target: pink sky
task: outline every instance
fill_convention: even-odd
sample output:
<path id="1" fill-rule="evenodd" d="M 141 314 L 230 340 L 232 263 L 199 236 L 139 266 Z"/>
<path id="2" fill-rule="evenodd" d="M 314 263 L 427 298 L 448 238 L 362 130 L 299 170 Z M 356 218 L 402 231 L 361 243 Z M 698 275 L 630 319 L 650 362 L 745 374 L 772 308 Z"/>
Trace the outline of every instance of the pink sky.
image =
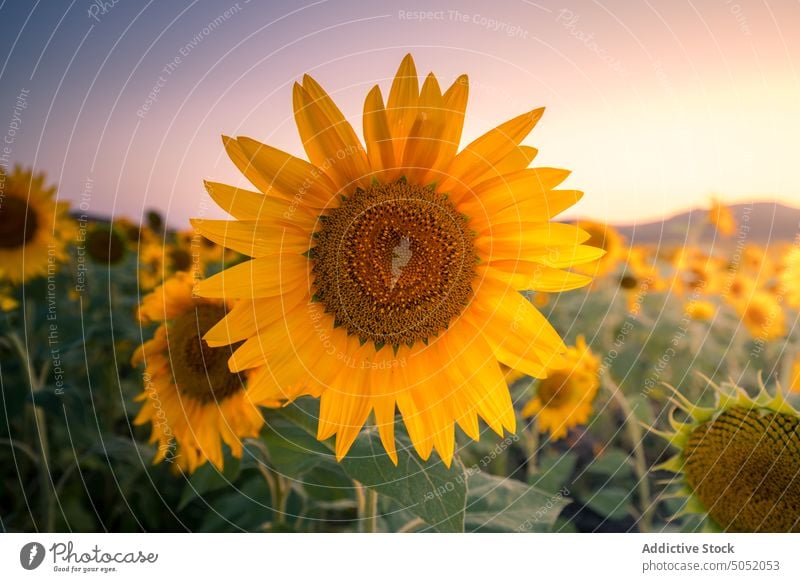
<path id="1" fill-rule="evenodd" d="M 291 85 L 309 71 L 334 97 L 360 132 L 363 97 L 376 82 L 386 89 L 403 54 L 413 52 L 421 75 L 434 70 L 443 85 L 468 72 L 471 83 L 465 141 L 525 110 L 544 105 L 548 112 L 527 142 L 541 150 L 537 164 L 572 169 L 567 186 L 587 192 L 572 214 L 615 222 L 649 221 L 706 202 L 713 193 L 728 202 L 770 198 L 800 207 L 800 173 L 796 172 L 800 121 L 800 41 L 794 29 L 800 20 L 800 3 L 746 0 L 706 2 L 450 2 L 400 3 L 334 2 L 263 4 L 242 0 L 225 4 L 202 1 L 189 7 L 163 6 L 146 10 L 121 3 L 94 19 L 82 9 L 65 15 L 35 13 L 23 28 L 26 14 L 11 14 L 15 34 L 4 33 L 8 58 L 0 73 L 4 89 L 0 113 L 11 118 L 19 89 L 30 90 L 11 158 L 46 170 L 76 204 L 89 181 L 92 213 L 137 216 L 146 208 L 160 208 L 173 226 L 186 226 L 188 217 L 220 215 L 202 191 L 202 179 L 239 183 L 238 173 L 222 152 L 220 133 L 247 135 L 299 155 L 303 152 L 292 121 Z"/>

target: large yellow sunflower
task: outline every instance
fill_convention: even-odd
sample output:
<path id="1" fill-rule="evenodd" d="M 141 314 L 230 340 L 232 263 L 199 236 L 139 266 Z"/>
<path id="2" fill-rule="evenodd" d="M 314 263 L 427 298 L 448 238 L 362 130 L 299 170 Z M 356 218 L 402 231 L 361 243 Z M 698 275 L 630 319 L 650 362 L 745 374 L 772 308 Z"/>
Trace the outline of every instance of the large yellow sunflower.
<path id="1" fill-rule="evenodd" d="M 245 376 L 228 370 L 227 362 L 233 347 L 210 347 L 200 337 L 228 311 L 224 301 L 195 298 L 192 293 L 194 279 L 190 273 L 180 272 L 144 298 L 140 307 L 140 318 L 143 323 L 161 322 L 152 339 L 144 343 L 134 354 L 132 361 L 134 365 L 144 364 L 144 391 L 136 398 L 143 403 L 134 424 L 152 423 L 151 441 L 159 447 L 154 461 L 176 462 L 181 469 L 191 472 L 208 460 L 219 469 L 223 463 L 222 443 L 227 444 L 234 456 L 240 457 L 242 453 L 241 438 L 257 436 L 264 422 L 256 404 L 272 404 L 274 400 L 254 397 L 254 392 L 248 388 Z"/>
<path id="2" fill-rule="evenodd" d="M 49 266 L 66 258 L 65 242 L 74 233 L 74 225 L 66 214 L 68 207 L 67 203 L 54 200 L 56 186 L 46 187 L 44 173 L 34 175 L 31 170 L 23 170 L 20 166 L 16 166 L 10 175 L 0 166 L 0 276 L 14 284 L 46 274 Z"/>
<path id="3" fill-rule="evenodd" d="M 673 496 L 686 498 L 686 502 L 679 514 L 705 514 L 708 518 L 706 529 L 734 532 L 800 532 L 800 416 L 779 391 L 772 397 L 761 384 L 758 397 L 753 399 L 740 387 L 724 388 L 711 384 L 716 393 L 716 404 L 712 407 L 702 407 L 692 403 L 675 389 L 672 401 L 687 417 L 683 422 L 670 415 L 673 433 L 659 433 L 679 450 L 675 456 L 654 468 L 675 472 L 679 489 Z"/>
<path id="4" fill-rule="evenodd" d="M 579 200 L 582 192 L 556 189 L 569 172 L 550 168 L 528 168 L 537 150 L 520 144 L 542 116 L 542 108 L 524 113 L 487 132 L 458 152 L 469 86 L 464 75 L 443 93 L 433 73 L 420 86 L 411 55 L 404 57 L 385 102 L 377 85 L 366 96 L 363 120 L 365 148 L 328 94 L 309 75 L 294 87 L 294 115 L 309 162 L 248 138 L 223 138 L 231 159 L 260 192 L 248 191 L 216 183 L 207 185 L 212 196 L 236 221 L 194 220 L 193 225 L 210 240 L 254 258 L 197 284 L 196 292 L 205 297 L 242 299 L 227 317 L 204 337 L 213 346 L 245 341 L 229 361 L 234 373 L 265 364 L 270 373 L 260 375 L 259 382 L 275 383 L 289 400 L 305 392 L 321 397 L 318 439 L 336 436 L 336 457 L 343 458 L 372 412 L 387 454 L 397 463 L 394 434 L 396 409 L 400 412 L 419 456 L 426 460 L 434 448 L 447 465 L 453 460 L 455 424 L 473 439 L 479 438 L 479 416 L 497 433 L 515 430 L 514 410 L 499 362 L 531 376 L 545 377 L 549 368 L 565 365 L 563 341 L 548 322 L 519 290 L 557 292 L 586 285 L 591 279 L 562 269 L 599 258 L 604 252 L 582 244 L 590 235 L 573 225 L 550 222 L 551 218 Z"/>
<path id="5" fill-rule="evenodd" d="M 599 359 L 588 347 L 582 335 L 577 340 L 576 346 L 569 348 L 566 355 L 569 364 L 566 368 L 555 371 L 539 382 L 536 395 L 523 409 L 522 414 L 526 417 L 536 416 L 538 428 L 541 432 L 549 432 L 551 440 L 557 440 L 566 436 L 569 429 L 588 422 L 593 407 L 592 403 L 599 387 Z"/>

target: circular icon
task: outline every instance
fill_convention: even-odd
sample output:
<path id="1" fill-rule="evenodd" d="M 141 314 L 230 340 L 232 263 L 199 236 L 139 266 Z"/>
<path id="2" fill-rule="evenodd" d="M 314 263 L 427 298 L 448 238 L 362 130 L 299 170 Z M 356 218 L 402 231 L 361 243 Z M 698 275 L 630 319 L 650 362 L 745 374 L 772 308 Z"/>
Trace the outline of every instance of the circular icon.
<path id="1" fill-rule="evenodd" d="M 32 570 L 41 565 L 45 557 L 45 549 L 43 545 L 37 542 L 29 542 L 23 546 L 20 552 L 20 562 L 23 568 L 27 570 Z"/>

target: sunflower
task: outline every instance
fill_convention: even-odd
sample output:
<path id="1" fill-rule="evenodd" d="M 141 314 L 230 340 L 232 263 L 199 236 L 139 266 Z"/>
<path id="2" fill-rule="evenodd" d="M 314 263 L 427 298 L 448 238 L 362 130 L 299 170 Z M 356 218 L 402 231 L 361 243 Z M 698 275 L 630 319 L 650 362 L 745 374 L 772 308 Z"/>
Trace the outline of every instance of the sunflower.
<path id="1" fill-rule="evenodd" d="M 553 372 L 546 378 L 539 381 L 535 398 L 527 403 L 522 412 L 525 417 L 537 416 L 539 431 L 549 432 L 551 440 L 557 440 L 566 436 L 569 429 L 587 422 L 592 412 L 592 404 L 599 387 L 599 358 L 587 347 L 584 337 L 580 335 L 575 346 L 568 349 L 566 356 L 569 366 Z"/>
<path id="2" fill-rule="evenodd" d="M 768 292 L 759 290 L 754 292 L 751 296 L 741 299 L 736 306 L 742 322 L 748 329 L 753 337 L 758 340 L 767 341 L 784 337 L 787 331 L 786 315 L 778 299 Z"/>
<path id="3" fill-rule="evenodd" d="M 800 308 L 800 246 L 793 245 L 790 249 L 786 250 L 782 258 L 779 274 L 780 285 L 783 293 L 786 297 L 786 301 L 788 305 L 794 308 Z"/>
<path id="4" fill-rule="evenodd" d="M 800 352 L 795 357 L 795 358 L 791 365 L 789 373 L 789 391 L 796 394 L 800 394 Z"/>
<path id="5" fill-rule="evenodd" d="M 712 319 L 717 313 L 717 306 L 711 301 L 704 299 L 695 299 L 697 300 L 688 301 L 685 305 L 685 313 L 691 318 L 697 321 L 707 321 Z"/>
<path id="6" fill-rule="evenodd" d="M 24 170 L 17 165 L 10 175 L 0 166 L 0 277 L 14 284 L 46 274 L 49 266 L 66 258 L 65 244 L 67 239 L 74 234 L 74 225 L 66 214 L 68 207 L 66 203 L 54 201 L 56 186 L 46 187 L 44 173 L 34 175 L 31 170 Z"/>
<path id="7" fill-rule="evenodd" d="M 196 290 L 201 296 L 242 299 L 225 319 L 205 336 L 211 346 L 244 341 L 230 361 L 233 372 L 267 364 L 271 372 L 260 377 L 281 387 L 289 399 L 306 392 L 321 398 L 317 438 L 336 437 L 335 454 L 341 460 L 372 413 L 388 456 L 397 463 L 394 434 L 396 409 L 400 412 L 417 453 L 426 460 L 435 448 L 448 466 L 454 454 L 455 423 L 472 439 L 479 439 L 478 416 L 499 434 L 515 430 L 514 409 L 499 362 L 531 376 L 545 377 L 549 368 L 564 365 L 564 345 L 558 333 L 519 290 L 557 292 L 586 285 L 591 278 L 561 269 L 600 258 L 604 252 L 582 244 L 590 235 L 572 225 L 549 222 L 552 217 L 580 200 L 581 191 L 555 189 L 569 174 L 563 170 L 528 167 L 538 150 L 519 144 L 541 118 L 542 108 L 523 113 L 481 136 L 458 152 L 469 86 L 464 75 L 442 94 L 436 77 L 429 73 L 421 88 L 411 55 L 404 57 L 385 102 L 377 85 L 367 94 L 363 119 L 366 148 L 327 93 L 309 75 L 294 87 L 294 115 L 309 162 L 248 138 L 223 139 L 229 156 L 260 193 L 214 183 L 207 186 L 211 197 L 238 220 L 230 221 L 196 220 L 192 223 L 206 238 L 254 258 L 199 283 Z"/>
<path id="8" fill-rule="evenodd" d="M 113 266 L 122 262 L 125 258 L 128 249 L 126 238 L 115 226 L 109 225 L 94 225 L 86 235 L 86 251 L 89 257 L 95 262 L 102 265 Z"/>
<path id="9" fill-rule="evenodd" d="M 661 291 L 665 289 L 667 285 L 656 264 L 655 258 L 650 255 L 649 249 L 642 247 L 630 247 L 625 256 L 625 266 L 622 275 L 619 280 L 619 286 L 624 294 L 629 312 L 634 315 L 639 315 L 645 297 L 650 293 Z"/>
<path id="10" fill-rule="evenodd" d="M 163 282 L 164 278 L 164 270 L 165 250 L 164 246 L 157 240 L 141 240 L 137 260 L 139 285 L 142 290 L 148 291 L 152 290 Z"/>
<path id="11" fill-rule="evenodd" d="M 618 264 L 625 254 L 623 237 L 611 225 L 591 221 L 583 220 L 576 223 L 577 226 L 589 234 L 590 238 L 584 242 L 588 245 L 600 248 L 606 251 L 604 256 L 595 261 L 577 266 L 575 270 L 590 276 L 599 277 L 610 273 Z"/>
<path id="12" fill-rule="evenodd" d="M 242 457 L 242 438 L 257 436 L 264 422 L 256 404 L 272 405 L 277 398 L 255 400 L 243 374 L 229 372 L 227 362 L 234 346 L 211 348 L 200 337 L 228 311 L 223 301 L 198 299 L 192 295 L 194 280 L 190 273 L 181 272 L 143 299 L 139 312 L 141 323 L 160 322 L 153 338 L 138 348 L 131 359 L 134 366 L 144 364 L 145 389 L 137 398 L 143 405 L 133 424 L 152 424 L 151 441 L 159 447 L 154 461 L 175 461 L 181 469 L 192 472 L 208 460 L 220 470 L 223 465 L 222 443 L 227 444 L 234 456 Z"/>
<path id="13" fill-rule="evenodd" d="M 712 407 L 697 407 L 673 388 L 675 396 L 672 401 L 687 417 L 685 422 L 676 420 L 674 414 L 669 418 L 675 433 L 661 433 L 679 452 L 657 468 L 679 474 L 680 490 L 674 495 L 688 499 L 679 516 L 692 513 L 708 515 L 708 528 L 736 532 L 800 532 L 800 415 L 779 392 L 772 397 L 761 384 L 759 396 L 753 399 L 739 386 L 727 391 L 711 383 L 716 393 L 716 404 Z"/>
<path id="14" fill-rule="evenodd" d="M 13 295 L 12 290 L 6 285 L 0 283 L 0 311 L 7 312 L 14 310 L 19 306 L 19 303 Z"/>
<path id="15" fill-rule="evenodd" d="M 713 225 L 720 234 L 727 237 L 731 236 L 736 230 L 736 221 L 730 208 L 724 205 L 716 198 L 712 198 L 711 207 L 708 213 L 708 222 Z"/>

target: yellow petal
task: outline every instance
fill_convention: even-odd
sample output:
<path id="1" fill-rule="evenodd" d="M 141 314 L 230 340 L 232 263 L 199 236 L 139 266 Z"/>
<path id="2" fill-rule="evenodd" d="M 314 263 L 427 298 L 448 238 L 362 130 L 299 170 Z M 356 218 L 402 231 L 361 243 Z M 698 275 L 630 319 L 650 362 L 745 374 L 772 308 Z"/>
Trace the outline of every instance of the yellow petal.
<path id="1" fill-rule="evenodd" d="M 528 222 L 492 224 L 490 230 L 479 235 L 475 240 L 475 245 L 482 257 L 489 261 L 502 259 L 527 260 L 536 260 L 557 253 L 553 249 L 563 247 L 568 247 L 572 248 L 589 239 L 589 234 L 574 225 L 552 222 Z"/>
<path id="2" fill-rule="evenodd" d="M 554 367 L 562 362 L 558 355 L 567 349 L 558 333 L 541 313 L 522 295 L 499 282 L 487 277 L 482 280 L 468 315 L 481 323 L 482 332 L 492 346 L 499 360 L 514 369 L 534 377 L 542 377 L 544 367 Z"/>
<path id="3" fill-rule="evenodd" d="M 309 233 L 298 228 L 287 228 L 286 224 L 293 224 L 289 221 L 281 220 L 276 225 L 262 223 L 251 220 L 228 221 L 224 220 L 192 219 L 191 223 L 195 229 L 208 239 L 227 248 L 252 257 L 261 257 L 275 255 L 281 253 L 290 253 L 301 254 L 308 251 L 313 246 Z"/>
<path id="4" fill-rule="evenodd" d="M 370 182 L 370 169 L 366 154 L 348 122 L 342 124 L 330 119 L 324 110 L 324 101 L 316 101 L 302 85 L 294 84 L 293 103 L 295 119 L 301 139 L 310 161 L 328 175 L 334 184 L 341 190 L 351 191 L 358 187 L 367 188 Z"/>
<path id="5" fill-rule="evenodd" d="M 257 258 L 231 267 L 209 278 L 197 283 L 194 290 L 199 296 L 215 298 L 252 298 L 278 296 L 293 290 L 297 292 L 298 287 L 307 287 L 309 282 L 309 261 L 303 255 L 285 254 L 274 257 Z"/>
<path id="6" fill-rule="evenodd" d="M 487 271 L 493 277 L 506 283 L 516 290 L 528 290 L 552 293 L 558 293 L 576 289 L 588 285 L 593 281 L 591 277 L 550 267 L 537 263 L 525 261 L 502 260 L 489 262 L 486 266 L 479 267 L 479 272 Z"/>
<path id="7" fill-rule="evenodd" d="M 514 118 L 491 130 L 472 142 L 454 158 L 447 171 L 448 177 L 440 185 L 440 191 L 453 193 L 462 191 L 465 186 L 472 186 L 476 179 L 487 173 L 491 168 L 518 146 L 521 141 L 533 128 L 542 116 L 544 109 L 540 108 Z"/>
<path id="8" fill-rule="evenodd" d="M 521 145 L 514 148 L 497 163 L 484 174 L 474 180 L 477 183 L 492 178 L 508 174 L 514 173 L 527 168 L 534 159 L 538 153 L 537 149 L 530 146 Z"/>
<path id="9" fill-rule="evenodd" d="M 431 72 L 423 84 L 415 119 L 406 140 L 402 164 L 406 171 L 408 178 L 413 182 L 425 183 L 438 179 L 438 173 L 428 171 L 436 168 L 436 162 L 439 156 L 445 123 L 444 107 L 440 88 L 435 77 Z"/>
<path id="10" fill-rule="evenodd" d="M 445 118 L 444 130 L 442 136 L 442 142 L 436 167 L 446 167 L 451 163 L 457 152 L 461 139 L 469 91 L 469 83 L 467 75 L 460 75 L 443 96 L 443 107 Z"/>
<path id="11" fill-rule="evenodd" d="M 376 85 L 368 94 L 364 104 L 363 129 L 369 161 L 373 170 L 393 170 L 397 165 L 394 153 L 394 146 L 387 116 L 379 87 Z"/>
<path id="12" fill-rule="evenodd" d="M 297 292 L 290 294 L 266 298 L 238 300 L 224 318 L 207 331 L 203 338 L 211 348 L 243 341 L 256 334 L 259 330 L 281 321 L 285 314 L 291 311 L 302 303 L 310 301 L 310 295 Z"/>
<path id="13" fill-rule="evenodd" d="M 246 137 L 239 137 L 237 141 L 240 150 L 250 164 L 262 177 L 268 189 L 263 191 L 267 194 L 275 194 L 295 204 L 302 204 L 315 208 L 324 208 L 329 205 L 337 190 L 333 183 L 317 168 L 305 161 L 280 150 Z"/>
<path id="14" fill-rule="evenodd" d="M 304 205 L 295 205 L 283 198 L 278 198 L 224 184 L 207 181 L 204 182 L 205 187 L 211 198 L 223 209 L 235 218 L 242 220 L 266 220 L 292 219 L 296 218 L 307 219 L 309 214 Z"/>
<path id="15" fill-rule="evenodd" d="M 395 159 L 401 160 L 405 145 L 405 139 L 409 133 L 416 117 L 416 110 L 419 98 L 419 89 L 417 71 L 412 56 L 408 53 L 402 61 L 394 79 L 389 93 L 386 111 L 395 149 Z"/>

